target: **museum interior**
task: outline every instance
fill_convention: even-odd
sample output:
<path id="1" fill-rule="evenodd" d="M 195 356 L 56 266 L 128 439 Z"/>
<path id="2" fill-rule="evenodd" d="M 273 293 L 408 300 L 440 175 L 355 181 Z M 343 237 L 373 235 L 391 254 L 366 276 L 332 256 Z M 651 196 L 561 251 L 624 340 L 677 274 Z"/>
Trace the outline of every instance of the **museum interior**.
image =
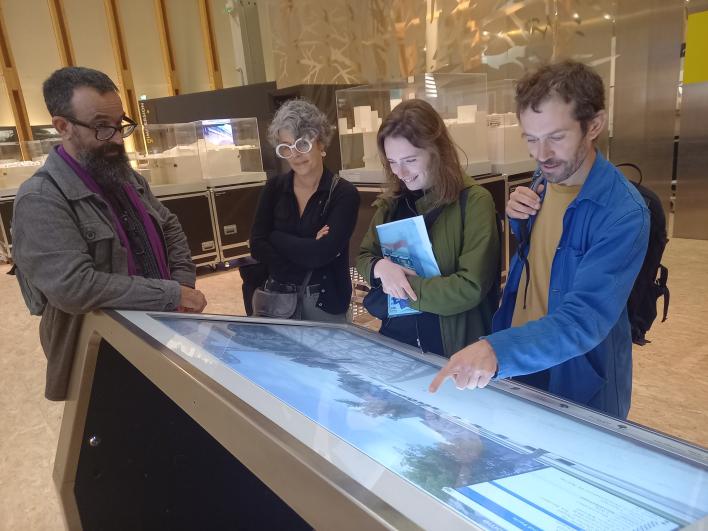
<path id="1" fill-rule="evenodd" d="M 0 530 L 140 529 L 708 529 L 708 337 L 703 328 L 708 296 L 708 0 L 0 0 L 0 345 L 0 388 Z M 503 378 L 480 390 L 457 391 L 450 382 L 434 395 L 426 387 L 446 360 L 378 335 L 380 323 L 362 304 L 371 287 L 356 269 L 356 258 L 387 181 L 376 141 L 380 125 L 399 103 L 414 98 L 427 100 L 442 117 L 466 174 L 489 192 L 500 215 L 516 187 L 529 186 L 538 163 L 530 157 L 515 108 L 515 83 L 528 71 L 567 58 L 592 66 L 605 83 L 607 122 L 596 148 L 626 176 L 655 193 L 666 217 L 668 243 L 661 259 L 671 294 L 657 299 L 658 315 L 642 344 L 633 344 L 631 409 L 625 422 Z M 39 338 L 40 317 L 30 315 L 13 272 L 13 204 L 18 191 L 62 141 L 46 108 L 41 85 L 53 71 L 66 66 L 86 66 L 106 73 L 117 85 L 125 112 L 138 126 L 124 141 L 131 167 L 149 182 L 153 194 L 180 220 L 207 304 L 203 315 L 109 310 L 87 313 L 77 345 L 66 402 L 44 398 L 47 363 Z M 338 325 L 247 318 L 240 269 L 253 263 L 249 241 L 259 198 L 268 180 L 290 170 L 268 139 L 268 127 L 281 104 L 300 97 L 318 106 L 335 129 L 323 165 L 356 186 L 361 201 L 350 243 L 351 324 Z M 502 287 L 517 249 L 516 239 L 502 215 L 500 238 Z"/>

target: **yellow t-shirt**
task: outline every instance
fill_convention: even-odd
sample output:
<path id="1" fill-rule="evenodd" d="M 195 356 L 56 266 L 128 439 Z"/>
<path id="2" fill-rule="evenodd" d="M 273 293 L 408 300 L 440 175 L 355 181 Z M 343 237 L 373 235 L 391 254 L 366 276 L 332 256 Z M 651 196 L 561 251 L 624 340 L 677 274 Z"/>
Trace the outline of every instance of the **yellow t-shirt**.
<path id="1" fill-rule="evenodd" d="M 561 237 L 563 225 L 563 219 L 566 209 L 579 193 L 581 186 L 567 186 L 559 184 L 548 183 L 546 193 L 543 202 L 532 229 L 528 260 L 531 274 L 524 309 L 524 296 L 528 269 L 524 267 L 519 283 L 514 312 L 512 320 L 512 326 L 520 326 L 529 321 L 536 320 L 548 314 L 548 297 L 551 267 Z"/>

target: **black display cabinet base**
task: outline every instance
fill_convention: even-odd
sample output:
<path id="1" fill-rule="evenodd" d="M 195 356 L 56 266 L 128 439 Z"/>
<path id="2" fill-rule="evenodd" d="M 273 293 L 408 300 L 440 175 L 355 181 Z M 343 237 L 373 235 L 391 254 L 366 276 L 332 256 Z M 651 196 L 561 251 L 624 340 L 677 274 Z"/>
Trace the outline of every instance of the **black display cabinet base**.
<path id="1" fill-rule="evenodd" d="M 0 200 L 0 257 L 4 255 L 9 260 L 12 244 L 12 238 L 10 229 L 13 212 L 14 197 L 12 198 Z"/>
<path id="2" fill-rule="evenodd" d="M 212 190 L 214 206 L 214 215 L 219 246 L 222 262 L 227 262 L 234 259 L 250 255 L 250 248 L 248 244 L 255 214 L 265 183 L 253 183 L 242 185 L 216 188 Z"/>
<path id="3" fill-rule="evenodd" d="M 243 397 L 221 385 L 193 363 L 192 354 L 182 350 L 185 345 L 167 348 L 120 312 L 108 311 L 85 314 L 76 347 L 54 465 L 53 476 L 68 529 L 104 530 L 162 530 L 336 529 L 346 531 L 397 529 L 418 529 L 412 522 L 341 470 L 338 465 L 268 417 L 268 405 L 246 379 L 237 385 Z"/>
<path id="4" fill-rule="evenodd" d="M 106 341 L 101 341 L 98 354 L 76 474 L 75 495 L 82 527 L 87 530 L 163 529 L 167 530 L 226 529 L 240 530 L 261 529 L 311 529 L 311 527 L 189 416 L 185 413 Z"/>
<path id="5" fill-rule="evenodd" d="M 193 262 L 198 266 L 218 264 L 220 259 L 212 213 L 211 199 L 208 191 L 200 193 L 187 194 L 161 197 L 157 197 L 178 219 L 186 236 Z"/>

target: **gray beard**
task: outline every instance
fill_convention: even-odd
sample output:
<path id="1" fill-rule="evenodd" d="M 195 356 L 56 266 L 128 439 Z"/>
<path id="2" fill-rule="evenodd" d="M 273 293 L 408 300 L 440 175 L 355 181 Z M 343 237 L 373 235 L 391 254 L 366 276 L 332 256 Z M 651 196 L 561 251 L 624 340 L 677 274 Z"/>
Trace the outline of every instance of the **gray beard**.
<path id="1" fill-rule="evenodd" d="M 105 193 L 114 193 L 121 188 L 124 183 L 128 182 L 132 171 L 127 155 L 123 146 L 113 145 L 106 145 L 96 149 L 78 152 L 78 161 L 86 170 L 101 188 Z M 115 154 L 107 155 L 107 152 L 111 152 Z"/>

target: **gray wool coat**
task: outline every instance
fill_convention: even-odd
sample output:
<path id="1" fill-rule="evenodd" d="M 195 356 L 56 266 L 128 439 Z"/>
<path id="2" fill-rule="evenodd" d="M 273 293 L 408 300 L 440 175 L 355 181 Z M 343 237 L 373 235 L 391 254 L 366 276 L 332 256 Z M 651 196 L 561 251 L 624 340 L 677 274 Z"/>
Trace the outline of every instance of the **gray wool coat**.
<path id="1" fill-rule="evenodd" d="M 31 313 L 41 315 L 40 340 L 48 362 L 47 366 L 45 396 L 51 400 L 65 400 L 76 345 L 84 314 L 97 309 L 120 309 L 170 311 L 178 308 L 180 300 L 180 285 L 195 287 L 195 269 L 187 241 L 178 219 L 154 197 L 145 179 L 136 172 L 132 174 L 131 183 L 137 191 L 159 230 L 166 250 L 172 280 L 151 279 L 128 275 L 127 253 L 114 229 L 108 205 L 85 186 L 83 182 L 53 149 L 42 167 L 29 179 L 21 185 L 15 198 L 12 228 L 13 247 L 12 254 L 21 291 Z"/>

